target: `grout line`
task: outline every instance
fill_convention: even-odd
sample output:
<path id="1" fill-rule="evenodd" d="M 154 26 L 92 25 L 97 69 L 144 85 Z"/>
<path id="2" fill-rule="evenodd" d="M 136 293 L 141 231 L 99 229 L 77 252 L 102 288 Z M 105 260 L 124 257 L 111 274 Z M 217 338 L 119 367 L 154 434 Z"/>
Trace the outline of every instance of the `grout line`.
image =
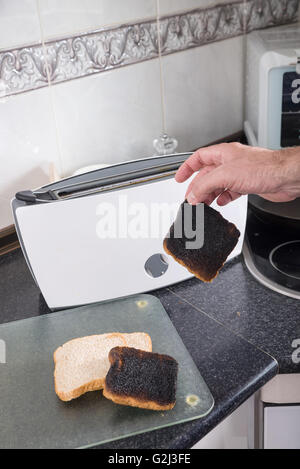
<path id="1" fill-rule="evenodd" d="M 51 102 L 50 107 L 52 111 L 55 132 L 56 138 L 57 153 L 58 157 L 59 169 L 60 177 L 64 174 L 63 160 L 62 155 L 62 151 L 60 141 L 58 126 L 56 112 L 54 104 L 52 84 L 49 70 L 50 70 L 49 64 L 47 60 L 47 56 L 46 52 L 45 41 L 42 23 L 39 0 L 36 0 L 36 5 L 39 24 L 41 36 L 41 42 L 44 54 L 48 84 L 50 99 Z"/>
<path id="2" fill-rule="evenodd" d="M 125 66 L 146 61 L 159 56 L 162 117 L 162 126 L 166 131 L 166 115 L 165 94 L 162 58 L 166 55 L 177 53 L 224 40 L 237 37 L 256 29 L 296 23 L 300 12 L 299 8 L 300 0 L 285 0 L 292 5 L 291 14 L 287 9 L 281 19 L 273 15 L 273 7 L 266 10 L 268 17 L 264 19 L 263 24 L 256 25 L 255 21 L 258 14 L 254 7 L 256 0 L 229 0 L 225 3 L 217 3 L 209 7 L 189 9 L 160 16 L 160 0 L 156 0 L 156 17 L 141 19 L 137 22 L 132 21 L 125 24 L 117 24 L 112 27 L 103 27 L 80 34 L 76 33 L 50 40 L 45 38 L 41 18 L 39 0 L 36 0 L 36 4 L 40 25 L 42 43 L 35 44 L 4 50 L 0 48 L 0 61 L 4 53 L 11 53 L 16 61 L 20 54 L 24 53 L 30 57 L 35 64 L 34 76 L 31 83 L 25 83 L 16 88 L 11 86 L 6 96 L 14 95 L 37 89 L 48 85 L 44 85 L 44 75 L 35 62 L 35 54 L 39 55 L 41 51 L 45 52 L 48 44 L 54 49 L 53 52 L 59 59 L 60 45 L 74 41 L 79 41 L 82 47 L 86 47 L 85 42 L 88 38 L 93 36 L 92 41 L 101 41 L 108 35 L 113 34 L 114 39 L 121 33 L 121 39 L 124 43 L 119 49 L 116 56 L 110 51 L 110 56 L 107 63 L 99 66 L 98 59 L 90 58 L 92 65 L 88 66 L 88 62 L 74 51 L 67 52 L 66 60 L 70 61 L 73 57 L 73 52 L 80 62 L 82 68 L 80 74 L 78 70 L 69 70 L 64 77 L 51 77 L 52 85 L 77 79 Z M 170 24 L 179 20 L 187 22 L 189 30 L 194 39 L 190 40 L 183 34 L 184 42 L 171 47 L 164 47 L 164 36 L 158 33 L 163 21 L 168 29 Z M 151 37 L 151 31 L 147 29 L 146 35 L 150 34 L 150 40 L 154 47 L 143 50 L 142 55 L 138 55 L 125 53 L 129 31 L 136 27 L 139 35 L 146 25 L 156 31 L 155 37 Z M 203 21 L 210 23 L 216 29 L 200 37 L 193 26 L 191 30 L 189 15 L 195 15 L 194 20 L 199 25 L 198 14 L 203 15 Z M 236 6 L 236 12 L 239 16 L 243 15 L 242 21 L 232 23 L 229 17 L 230 28 L 221 29 L 227 21 L 224 17 L 229 7 Z M 47 77 L 51 68 L 47 62 L 47 57 L 42 58 L 41 68 L 46 66 Z M 245 20 L 245 7 L 248 3 L 251 6 L 248 21 Z M 18 74 L 26 76 L 27 70 L 25 61 Z M 15 73 L 14 65 L 10 65 L 8 83 L 11 78 L 11 74 Z M 61 140 L 58 135 L 58 145 L 60 154 L 62 155 Z M 59 136 L 59 130 L 56 122 L 57 133 Z M 250 24 L 252 18 L 254 23 Z M 89 56 L 90 51 L 86 50 Z M 294 8 L 298 9 L 298 14 Z M 142 44 L 138 43 L 138 48 Z"/>
<path id="3" fill-rule="evenodd" d="M 230 327 L 226 325 L 214 318 L 204 311 L 191 303 L 190 302 L 171 290 L 170 288 L 167 288 L 167 290 L 181 300 L 206 316 L 210 319 L 217 323 L 219 325 L 223 327 L 228 331 L 229 331 L 236 336 L 242 339 L 246 342 L 251 345 L 256 349 L 262 352 L 267 355 L 275 361 L 277 365 L 278 370 L 278 372 L 280 368 L 279 365 L 278 360 L 268 352 L 264 350 L 260 347 L 250 341 L 230 328 Z"/>
<path id="4" fill-rule="evenodd" d="M 99 31 L 108 31 L 112 30 L 117 29 L 125 25 L 131 25 L 142 24 L 151 22 L 155 21 L 156 17 L 150 16 L 146 17 L 137 17 L 129 20 L 121 21 L 123 22 L 118 21 L 110 23 L 101 24 L 101 26 L 97 25 L 91 26 L 87 28 L 87 27 L 81 29 L 64 31 L 64 33 L 50 35 L 45 38 L 45 44 L 63 40 L 67 38 L 74 38 L 80 36 L 90 35 Z M 101 16 L 98 12 L 99 17 L 101 21 Z"/>
<path id="5" fill-rule="evenodd" d="M 160 89 L 161 101 L 162 123 L 162 133 L 165 134 L 166 132 L 166 117 L 165 96 L 164 82 L 163 71 L 162 59 L 161 48 L 161 44 L 160 23 L 159 17 L 160 7 L 160 0 L 156 0 L 156 17 L 157 31 L 158 51 L 158 55 L 160 74 Z"/>
<path id="6" fill-rule="evenodd" d="M 245 19 L 245 15 L 243 15 L 243 23 L 242 44 L 242 87 L 243 91 L 242 98 L 242 113 L 243 125 L 246 118 L 246 82 L 247 60 L 247 33 Z M 244 9 L 246 5 L 246 0 L 244 0 L 243 3 Z"/>

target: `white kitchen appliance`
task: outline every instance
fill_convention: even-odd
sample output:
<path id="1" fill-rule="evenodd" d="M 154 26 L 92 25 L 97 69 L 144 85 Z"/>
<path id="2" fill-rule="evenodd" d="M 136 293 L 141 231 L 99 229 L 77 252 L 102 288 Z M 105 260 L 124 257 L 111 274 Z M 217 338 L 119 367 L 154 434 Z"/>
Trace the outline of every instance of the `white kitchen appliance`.
<path id="1" fill-rule="evenodd" d="M 247 37 L 246 74 L 246 119 L 244 127 L 249 144 L 276 150 L 300 145 L 300 28 L 296 25 L 291 25 L 253 32 Z M 246 265 L 253 276 L 267 287 L 291 297 L 300 299 L 300 197 L 290 202 L 276 203 L 268 201 L 256 195 L 249 195 L 248 216 L 245 241 L 243 252 Z"/>
<path id="2" fill-rule="evenodd" d="M 12 207 L 18 236 L 30 270 L 50 309 L 57 309 L 109 300 L 152 290 L 182 281 L 192 276 L 187 270 L 163 252 L 163 239 L 184 197 L 189 182 L 179 184 L 175 182 L 174 175 L 177 169 L 190 154 L 186 153 L 159 157 L 153 157 L 121 163 L 59 181 L 36 190 L 18 192 L 12 203 Z M 241 232 L 240 240 L 228 259 L 241 253 L 247 210 L 247 197 L 243 197 L 225 207 L 217 207 L 224 217 L 235 224 Z"/>
<path id="3" fill-rule="evenodd" d="M 272 149 L 277 149 L 300 144 L 300 27 L 295 25 L 285 26 L 252 32 L 247 38 L 246 71 L 246 104 L 245 108 L 246 118 L 244 128 L 250 144 Z"/>
<path id="4" fill-rule="evenodd" d="M 263 449 L 300 449 L 300 430 L 299 426 L 300 412 L 300 374 L 295 373 L 289 374 L 280 374 L 276 376 L 270 381 L 257 393 L 255 398 L 256 424 L 255 426 L 257 447 Z M 295 350 L 294 356 L 295 364 L 298 359 L 299 350 Z"/>

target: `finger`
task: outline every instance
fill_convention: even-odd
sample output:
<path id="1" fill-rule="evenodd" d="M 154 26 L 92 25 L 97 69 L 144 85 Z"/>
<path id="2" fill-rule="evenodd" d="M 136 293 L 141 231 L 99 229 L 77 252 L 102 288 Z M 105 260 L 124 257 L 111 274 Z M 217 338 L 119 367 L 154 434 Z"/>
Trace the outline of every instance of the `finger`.
<path id="1" fill-rule="evenodd" d="M 215 191 L 207 197 L 203 202 L 208 205 L 212 205 L 211 204 L 220 194 L 220 192 L 219 191 Z"/>
<path id="2" fill-rule="evenodd" d="M 189 187 L 189 192 L 187 196 L 187 200 L 190 204 L 194 205 L 202 202 L 208 198 L 212 193 L 217 192 L 220 194 L 222 192 L 230 186 L 230 176 L 224 168 L 219 167 L 211 171 L 202 177 L 199 175 L 195 176 Z"/>
<path id="3" fill-rule="evenodd" d="M 211 165 L 213 166 L 208 166 L 204 168 L 202 168 L 199 172 L 197 178 L 198 176 L 198 181 L 200 181 L 200 177 L 201 178 L 210 172 L 215 169 L 215 166 Z M 191 189 L 192 181 L 189 185 L 185 195 L 186 200 Z"/>
<path id="4" fill-rule="evenodd" d="M 217 200 L 217 204 L 220 206 L 224 206 L 242 196 L 238 193 L 233 191 L 227 190 L 220 195 L 219 196 Z"/>
<path id="5" fill-rule="evenodd" d="M 175 176 L 175 180 L 180 183 L 185 181 L 194 173 L 204 167 L 208 165 L 215 165 L 221 164 L 222 158 L 222 152 L 224 148 L 223 143 L 218 145 L 213 145 L 209 147 L 202 148 L 198 150 L 187 159 L 180 167 L 177 171 Z"/>

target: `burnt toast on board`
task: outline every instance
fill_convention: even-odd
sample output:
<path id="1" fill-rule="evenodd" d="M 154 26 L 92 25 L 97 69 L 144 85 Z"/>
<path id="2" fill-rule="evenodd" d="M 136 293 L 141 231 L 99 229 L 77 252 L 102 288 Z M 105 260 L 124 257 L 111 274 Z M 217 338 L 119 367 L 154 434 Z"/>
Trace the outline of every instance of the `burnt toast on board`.
<path id="1" fill-rule="evenodd" d="M 133 348 L 117 346 L 110 350 L 109 359 L 111 366 L 106 376 L 103 395 L 107 398 L 118 404 L 131 406 L 155 410 L 169 410 L 173 408 L 176 402 L 176 390 L 178 367 L 177 361 L 173 358 L 167 355 L 162 355 Z"/>

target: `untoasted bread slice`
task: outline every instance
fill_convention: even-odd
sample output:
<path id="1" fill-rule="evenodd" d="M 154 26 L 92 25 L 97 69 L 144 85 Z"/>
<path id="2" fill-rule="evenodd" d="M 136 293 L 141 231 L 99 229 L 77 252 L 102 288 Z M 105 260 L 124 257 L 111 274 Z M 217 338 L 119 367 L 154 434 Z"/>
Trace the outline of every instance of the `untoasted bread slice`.
<path id="1" fill-rule="evenodd" d="M 55 387 L 55 391 L 59 398 L 64 401 L 70 401 L 89 391 L 95 391 L 103 388 L 106 374 L 109 368 L 109 364 L 108 355 L 111 349 L 117 346 L 127 346 L 134 347 L 148 351 L 152 351 L 152 344 L 150 336 L 145 333 L 133 333 L 129 334 L 115 333 L 107 333 L 105 334 L 88 336 L 71 340 L 60 347 L 54 352 L 55 372 L 54 370 Z"/>
<path id="2" fill-rule="evenodd" d="M 186 249 L 186 242 L 190 240 L 185 237 L 184 220 L 183 215 L 181 218 L 183 236 L 179 238 L 174 236 L 174 222 L 172 225 L 167 236 L 164 240 L 163 245 L 165 252 L 173 257 L 175 260 L 186 268 L 199 279 L 205 282 L 210 282 L 217 276 L 225 261 L 236 245 L 241 234 L 234 224 L 229 222 L 217 211 L 204 203 L 204 245 L 199 249 Z M 192 206 L 192 225 L 196 227 L 196 206 Z M 183 212 L 183 207 L 186 201 L 180 206 L 179 217 Z"/>
<path id="3" fill-rule="evenodd" d="M 176 402 L 176 390 L 178 367 L 177 361 L 173 358 L 167 355 L 158 354 L 132 348 L 118 346 L 112 349 L 109 354 L 109 359 L 111 366 L 106 376 L 103 395 L 107 398 L 118 404 L 156 410 L 169 410 L 173 408 Z"/>

